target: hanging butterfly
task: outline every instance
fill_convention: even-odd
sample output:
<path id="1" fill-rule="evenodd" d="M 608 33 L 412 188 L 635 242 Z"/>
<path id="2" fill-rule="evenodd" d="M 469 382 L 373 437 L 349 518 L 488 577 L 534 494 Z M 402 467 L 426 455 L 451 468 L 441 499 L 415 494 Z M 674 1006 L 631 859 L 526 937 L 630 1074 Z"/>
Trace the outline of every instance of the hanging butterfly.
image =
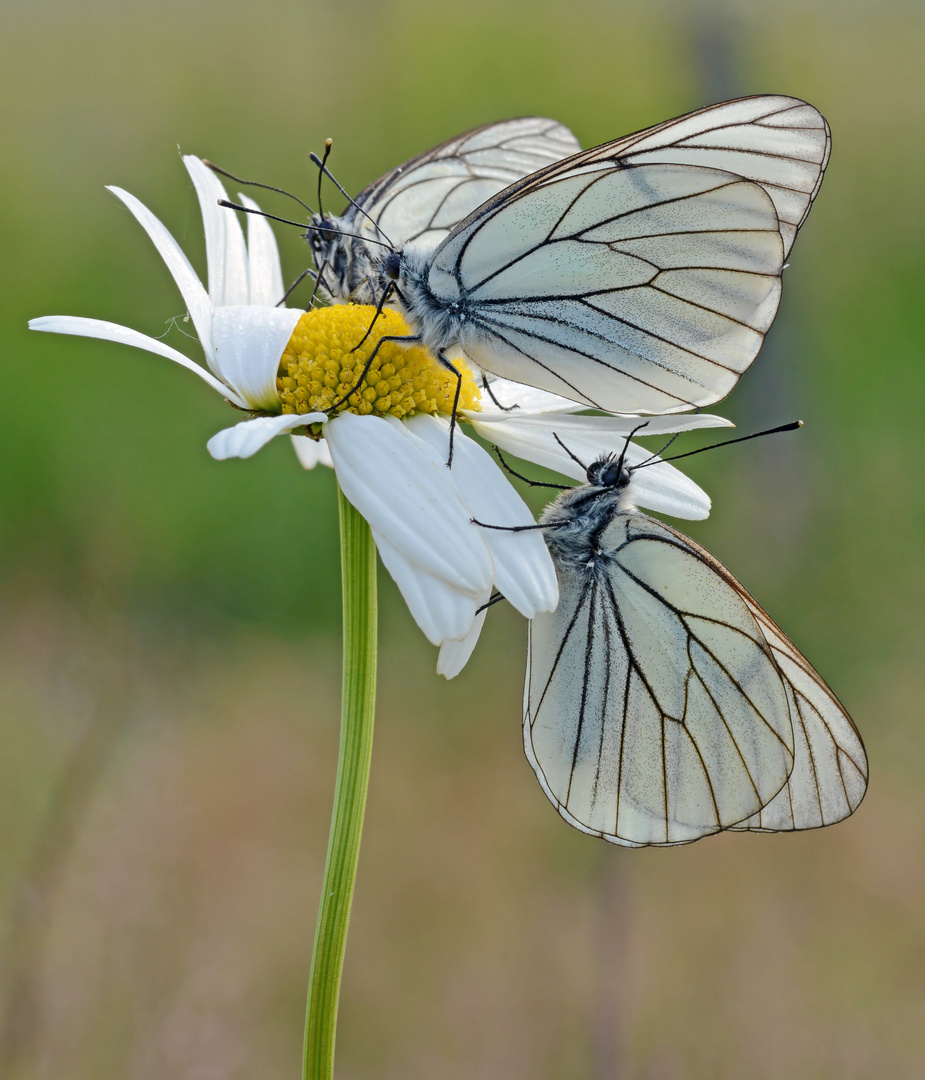
<path id="1" fill-rule="evenodd" d="M 670 413 L 707 405 L 725 396 L 755 357 L 778 308 L 781 269 L 820 185 L 830 149 L 829 127 L 815 108 L 797 99 L 771 95 L 745 98 L 712 106 L 550 164 L 511 184 L 479 205 L 434 247 L 437 227 L 451 224 L 427 205 L 419 222 L 411 211 L 395 211 L 397 221 L 414 221 L 415 236 L 378 258 L 374 294 L 402 308 L 414 334 L 390 340 L 422 342 L 450 368 L 455 348 L 484 371 L 554 392 L 589 406 L 624 413 Z M 356 210 L 344 216 L 355 228 L 364 210 L 374 222 L 391 206 L 414 207 L 413 163 L 369 187 Z M 358 278 L 344 255 L 344 289 Z M 335 235 L 336 254 L 326 253 L 330 262 L 347 250 Z M 557 128 L 556 145 L 567 141 Z M 390 188 L 400 192 L 390 204 Z"/>
<path id="2" fill-rule="evenodd" d="M 376 304 L 378 294 L 374 289 L 375 267 L 382 244 L 400 249 L 411 243 L 421 250 L 433 250 L 461 221 L 486 200 L 519 179 L 580 150 L 578 141 L 566 127 L 550 119 L 530 117 L 504 121 L 475 128 L 409 160 L 366 187 L 339 217 L 320 212 L 313 215 L 306 235 L 321 278 L 319 291 L 329 300 Z"/>
<path id="3" fill-rule="evenodd" d="M 623 846 L 680 845 L 723 830 L 786 831 L 827 826 L 855 812 L 867 786 L 867 758 L 857 729 L 834 694 L 795 646 L 720 562 L 687 536 L 634 509 L 634 474 L 659 458 L 629 466 L 624 454 L 598 459 L 587 470 L 587 484 L 561 493 L 539 519 L 559 577 L 560 601 L 554 613 L 537 616 L 530 624 L 524 706 L 524 748 L 542 788 L 564 819 L 582 831 Z"/>

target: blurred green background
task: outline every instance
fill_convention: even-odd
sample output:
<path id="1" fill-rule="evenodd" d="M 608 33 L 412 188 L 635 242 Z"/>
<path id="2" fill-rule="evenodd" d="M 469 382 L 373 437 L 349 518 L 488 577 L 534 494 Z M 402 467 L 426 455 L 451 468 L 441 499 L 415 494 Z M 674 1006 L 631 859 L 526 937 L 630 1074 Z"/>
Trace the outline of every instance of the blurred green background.
<path id="1" fill-rule="evenodd" d="M 691 460 L 689 471 L 714 495 L 714 515 L 688 531 L 726 562 L 820 668 L 854 715 L 871 755 L 871 792 L 856 817 L 830 830 L 795 836 L 724 836 L 669 852 L 613 849 L 567 828 L 547 803 L 522 755 L 519 718 L 525 626 L 499 605 L 467 670 L 449 685 L 433 675 L 434 656 L 384 575 L 380 704 L 368 817 L 342 999 L 337 1075 L 352 1080 L 638 1080 L 921 1077 L 925 1051 L 925 727 L 922 366 L 925 10 L 900 2 L 469 2 L 91 2 L 5 1 L 0 49 L 3 419 L 0 425 L 0 703 L 0 1074 L 13 1080 L 201 1080 L 297 1076 L 303 1003 L 335 769 L 339 683 L 337 544 L 333 476 L 302 473 L 284 439 L 247 462 L 213 463 L 204 441 L 234 419 L 217 395 L 165 360 L 110 344 L 26 333 L 27 317 L 63 313 L 103 317 L 159 335 L 184 307 L 149 240 L 102 185 L 121 184 L 155 210 L 204 272 L 199 211 L 176 147 L 314 198 L 309 152 L 334 136 L 333 168 L 354 192 L 391 166 L 467 127 L 516 114 L 546 114 L 566 122 L 587 146 L 737 93 L 779 92 L 808 98 L 828 116 L 836 141 L 827 180 L 787 273 L 782 313 L 759 360 L 721 410 L 747 428 L 803 418 L 803 432 Z M 280 237 L 287 276 L 303 269 L 308 253 L 294 232 Z M 174 329 L 167 340 L 198 354 Z"/>

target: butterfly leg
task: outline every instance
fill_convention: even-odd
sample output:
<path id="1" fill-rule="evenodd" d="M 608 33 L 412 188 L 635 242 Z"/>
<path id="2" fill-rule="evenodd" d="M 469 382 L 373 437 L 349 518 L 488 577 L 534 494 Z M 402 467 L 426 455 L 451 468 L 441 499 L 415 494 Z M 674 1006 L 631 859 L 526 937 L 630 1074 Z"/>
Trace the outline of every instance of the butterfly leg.
<path id="1" fill-rule="evenodd" d="M 568 490 L 569 485 L 561 485 L 547 482 L 535 481 L 514 470 L 508 463 L 504 457 L 499 447 L 493 445 L 492 449 L 498 458 L 503 468 L 511 475 L 523 481 L 532 487 L 541 487 L 559 490 Z"/>
<path id="2" fill-rule="evenodd" d="M 517 403 L 509 406 L 503 406 L 495 396 L 491 388 L 491 384 L 483 373 L 482 380 L 482 388 L 488 395 L 496 406 L 503 412 L 509 412 L 521 408 Z"/>
<path id="3" fill-rule="evenodd" d="M 316 281 L 315 289 L 309 303 L 309 307 L 313 306 L 315 293 L 317 290 L 317 279 L 319 276 L 316 272 L 310 268 L 306 268 L 292 283 L 286 290 L 280 300 L 276 303 L 275 307 L 281 307 L 299 284 L 308 276 Z"/>
<path id="4" fill-rule="evenodd" d="M 518 532 L 542 530 L 559 527 L 565 527 L 571 522 L 563 521 L 548 522 L 544 524 L 521 525 L 515 526 L 497 525 L 486 523 L 472 517 L 469 522 L 480 527 L 500 531 Z"/>
<path id="5" fill-rule="evenodd" d="M 380 338 L 366 363 L 360 376 L 346 394 L 332 404 L 328 409 L 328 414 L 348 400 L 359 388 L 363 383 L 379 350 L 383 343 L 392 341 L 409 344 L 421 342 L 418 335 L 391 335 Z"/>
<path id="6" fill-rule="evenodd" d="M 462 385 L 462 376 L 460 372 L 441 351 L 437 350 L 436 355 L 441 364 L 454 374 L 457 379 L 451 415 L 449 441 L 449 449 L 447 463 L 447 468 L 451 468 L 452 464 L 454 445 L 454 438 L 457 419 L 458 406 Z"/>

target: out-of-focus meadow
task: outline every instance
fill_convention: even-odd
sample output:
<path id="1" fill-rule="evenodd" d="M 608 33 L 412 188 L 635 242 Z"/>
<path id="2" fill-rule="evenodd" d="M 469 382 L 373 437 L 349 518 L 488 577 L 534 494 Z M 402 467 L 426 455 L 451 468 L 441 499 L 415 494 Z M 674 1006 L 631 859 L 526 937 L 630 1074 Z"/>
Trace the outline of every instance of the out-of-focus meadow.
<path id="1" fill-rule="evenodd" d="M 827 180 L 787 272 L 782 314 L 754 368 L 720 410 L 750 429 L 802 417 L 803 432 L 693 459 L 689 471 L 714 495 L 714 516 L 688 530 L 728 564 L 809 655 L 855 715 L 871 756 L 871 793 L 853 820 L 801 836 L 724 836 L 668 852 L 614 849 L 569 829 L 546 802 L 520 750 L 523 621 L 498 605 L 470 667 L 449 685 L 433 675 L 434 656 L 383 573 L 380 702 L 368 815 L 343 991 L 337 1074 L 355 1080 L 555 1080 L 921 1077 L 925 1053 L 925 550 L 923 302 L 925 283 L 925 88 L 920 77 L 925 15 L 918 5 L 777 0 L 772 4 L 362 2 L 8 3 L 0 46 L 3 419 L 0 429 L 2 621 L 0 625 L 0 1074 L 13 1080 L 196 1080 L 294 1077 L 337 750 L 339 623 L 335 489 L 330 473 L 304 474 L 285 439 L 246 462 L 213 463 L 204 441 L 235 418 L 215 394 L 168 361 L 112 344 L 26 333 L 27 317 L 61 313 L 98 316 L 160 335 L 184 307 L 149 240 L 103 185 L 124 186 L 160 215 L 204 272 L 199 211 L 176 147 L 314 199 L 308 152 L 334 136 L 333 168 L 349 190 L 469 125 L 532 112 L 564 120 L 587 146 L 731 95 L 770 91 L 807 97 L 828 116 L 836 141 Z M 308 255 L 295 230 L 279 235 L 287 275 L 302 270 Z M 195 357 L 198 348 L 173 328 L 166 339 Z"/>

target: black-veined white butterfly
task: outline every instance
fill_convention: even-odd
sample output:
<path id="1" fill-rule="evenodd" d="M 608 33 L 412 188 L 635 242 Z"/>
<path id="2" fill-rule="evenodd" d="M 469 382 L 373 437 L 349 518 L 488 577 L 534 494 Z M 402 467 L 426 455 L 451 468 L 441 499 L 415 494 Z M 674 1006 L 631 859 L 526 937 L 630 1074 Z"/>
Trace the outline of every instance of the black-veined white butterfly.
<path id="1" fill-rule="evenodd" d="M 625 847 L 683 844 L 722 830 L 787 831 L 827 826 L 852 814 L 863 798 L 867 783 L 867 757 L 855 726 L 831 690 L 793 644 L 723 565 L 690 538 L 634 509 L 632 469 L 610 455 L 587 468 L 588 483 L 560 494 L 539 519 L 559 577 L 560 599 L 556 612 L 535 617 L 530 625 L 524 707 L 525 752 L 546 794 L 570 825 Z"/>
<path id="2" fill-rule="evenodd" d="M 341 216 L 314 214 L 306 236 L 321 276 L 320 290 L 329 300 L 375 303 L 374 271 L 383 243 L 400 250 L 410 243 L 422 250 L 433 250 L 458 223 L 489 198 L 523 177 L 580 150 L 580 144 L 566 127 L 550 119 L 531 117 L 503 121 L 473 129 L 404 163 L 366 187 Z"/>
<path id="3" fill-rule="evenodd" d="M 718 104 L 558 161 L 520 179 L 478 206 L 438 244 L 410 241 L 378 258 L 380 299 L 392 287 L 414 335 L 449 365 L 456 347 L 481 369 L 607 410 L 628 413 L 670 413 L 713 403 L 727 394 L 756 355 L 779 306 L 781 272 L 797 230 L 806 217 L 821 181 L 831 145 L 827 123 L 813 107 L 793 97 L 757 96 Z"/>

